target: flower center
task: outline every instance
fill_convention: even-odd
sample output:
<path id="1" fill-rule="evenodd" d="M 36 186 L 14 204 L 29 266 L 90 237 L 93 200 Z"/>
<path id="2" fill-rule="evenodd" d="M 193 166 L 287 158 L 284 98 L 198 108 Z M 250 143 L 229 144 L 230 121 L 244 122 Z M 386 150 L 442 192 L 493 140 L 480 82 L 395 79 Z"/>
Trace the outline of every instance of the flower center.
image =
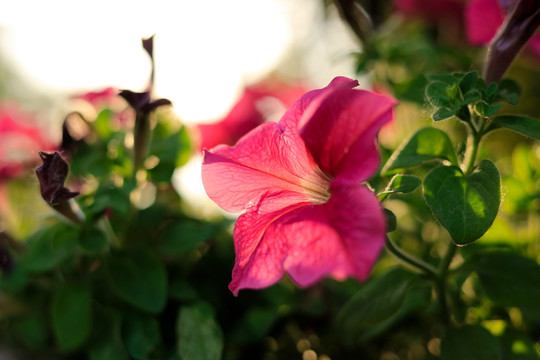
<path id="1" fill-rule="evenodd" d="M 304 190 L 304 194 L 306 194 L 311 202 L 315 204 L 323 204 L 327 202 L 330 198 L 330 183 L 332 180 L 332 178 L 321 170 L 317 168 L 312 176 L 301 180 L 301 185 Z"/>

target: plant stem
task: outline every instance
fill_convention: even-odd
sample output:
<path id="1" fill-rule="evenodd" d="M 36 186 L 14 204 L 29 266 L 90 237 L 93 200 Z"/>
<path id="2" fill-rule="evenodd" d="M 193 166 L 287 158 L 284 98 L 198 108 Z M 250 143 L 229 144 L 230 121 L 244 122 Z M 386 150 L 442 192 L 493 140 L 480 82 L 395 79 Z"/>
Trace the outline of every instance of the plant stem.
<path id="1" fill-rule="evenodd" d="M 482 135 L 484 124 L 483 120 L 478 133 L 471 124 L 470 128 L 470 132 L 468 140 L 468 146 L 469 150 L 468 157 L 466 161 L 467 165 L 466 165 L 464 174 L 469 175 L 472 171 L 474 167 L 476 160 L 479 146 Z"/>
<path id="2" fill-rule="evenodd" d="M 454 256 L 457 248 L 453 243 L 450 243 L 446 252 L 440 264 L 437 272 L 436 283 L 436 289 L 439 300 L 442 321 L 445 326 L 449 326 L 450 322 L 450 317 L 448 309 L 446 289 L 446 278 L 448 273 L 449 267 Z"/>
<path id="3" fill-rule="evenodd" d="M 431 277 L 437 278 L 438 274 L 435 268 L 429 264 L 419 259 L 414 257 L 398 247 L 389 236 L 386 236 L 386 247 L 388 250 L 390 252 L 399 259 L 408 264 L 422 271 Z"/>

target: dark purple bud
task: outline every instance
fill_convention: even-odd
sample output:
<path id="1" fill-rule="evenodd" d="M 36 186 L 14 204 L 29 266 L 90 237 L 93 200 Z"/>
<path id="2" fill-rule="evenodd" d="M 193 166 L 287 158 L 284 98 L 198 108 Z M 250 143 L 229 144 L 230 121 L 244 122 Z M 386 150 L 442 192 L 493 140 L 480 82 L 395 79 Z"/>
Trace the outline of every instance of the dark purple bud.
<path id="1" fill-rule="evenodd" d="M 146 52 L 147 52 L 151 59 L 153 59 L 153 41 L 154 35 L 152 35 L 152 36 L 146 39 L 142 39 L 142 45 Z"/>
<path id="2" fill-rule="evenodd" d="M 61 156 L 57 151 L 52 154 L 48 154 L 44 152 L 38 152 L 43 162 L 42 165 L 35 169 L 35 171 L 40 183 L 41 194 L 44 200 L 53 207 L 78 195 L 78 192 L 72 192 L 63 186 L 69 171 L 69 165 Z"/>
<path id="3" fill-rule="evenodd" d="M 153 41 L 154 35 L 146 39 L 142 39 L 142 45 L 144 49 L 148 54 L 150 58 L 151 62 L 151 72 L 149 82 L 147 86 L 147 91 L 150 92 L 153 90 L 155 74 L 155 65 L 153 51 Z"/>
<path id="4" fill-rule="evenodd" d="M 151 98 L 150 96 L 150 92 L 133 92 L 129 90 L 123 90 L 118 94 L 126 100 L 131 107 L 137 112 L 141 111 L 143 107 L 149 103 Z"/>
<path id="5" fill-rule="evenodd" d="M 509 6 L 510 13 L 506 17 L 504 22 L 494 39 L 491 42 L 488 48 L 486 63 L 483 76 L 487 84 L 499 81 L 519 52 L 532 36 L 540 25 L 540 0 L 521 0 L 514 7 L 510 1 Z"/>

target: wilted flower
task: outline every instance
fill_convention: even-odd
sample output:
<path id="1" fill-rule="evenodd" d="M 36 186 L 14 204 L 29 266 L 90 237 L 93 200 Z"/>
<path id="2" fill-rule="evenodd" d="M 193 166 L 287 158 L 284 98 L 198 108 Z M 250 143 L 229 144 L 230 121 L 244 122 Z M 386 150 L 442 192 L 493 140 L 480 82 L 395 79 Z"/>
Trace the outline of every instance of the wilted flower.
<path id="1" fill-rule="evenodd" d="M 379 158 L 375 141 L 378 130 L 383 124 L 392 120 L 395 102 L 392 98 L 367 91 L 353 89 L 359 82 L 338 76 L 325 88 L 308 92 L 291 106 L 278 123 L 265 123 L 242 137 L 234 147 L 222 145 L 205 152 L 202 170 L 203 182 L 208 195 L 220 206 L 230 212 L 246 211 L 237 220 L 234 233 L 236 260 L 229 289 L 236 295 L 241 288 L 265 288 L 278 281 L 286 271 L 299 286 L 309 286 L 326 275 L 340 280 L 350 276 L 360 280 L 366 279 L 384 244 L 385 232 L 385 221 L 382 209 L 375 195 L 363 184 L 379 167 Z"/>
<path id="2" fill-rule="evenodd" d="M 64 202 L 78 195 L 78 192 L 72 192 L 65 188 L 64 186 L 69 170 L 69 165 L 57 151 L 52 154 L 48 154 L 44 152 L 38 152 L 43 162 L 42 165 L 35 169 L 40 185 L 41 195 L 46 202 L 51 205 L 56 205 L 62 202 Z"/>

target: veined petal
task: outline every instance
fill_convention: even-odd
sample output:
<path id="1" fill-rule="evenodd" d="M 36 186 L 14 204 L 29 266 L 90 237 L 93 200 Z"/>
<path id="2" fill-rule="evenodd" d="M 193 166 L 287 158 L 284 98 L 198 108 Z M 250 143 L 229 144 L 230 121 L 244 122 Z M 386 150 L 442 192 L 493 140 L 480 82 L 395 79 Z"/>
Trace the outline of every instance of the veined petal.
<path id="1" fill-rule="evenodd" d="M 310 91 L 306 93 L 293 103 L 283 116 L 279 123 L 296 131 L 300 126 L 300 121 L 304 112 L 310 105 L 315 100 L 332 92 L 336 89 L 343 88 L 351 89 L 359 85 L 357 80 L 350 79 L 345 77 L 335 77 L 330 83 L 330 84 L 323 88 Z"/>
<path id="2" fill-rule="evenodd" d="M 335 177 L 339 176 L 341 181 L 353 183 L 366 180 L 377 168 L 379 161 L 375 145 L 376 135 L 380 127 L 393 119 L 393 107 L 397 102 L 391 97 L 367 91 L 341 87 L 334 90 L 326 96 L 313 101 L 305 111 L 300 122 L 299 132 L 310 152 L 321 169 Z"/>
<path id="3" fill-rule="evenodd" d="M 255 289 L 267 287 L 275 283 L 287 272 L 295 283 L 301 286 L 309 286 L 326 276 L 330 276 L 340 280 L 350 276 L 362 281 L 366 279 L 384 244 L 385 224 L 383 213 L 374 194 L 361 184 L 350 187 L 332 186 L 332 196 L 327 203 L 319 205 L 308 203 L 301 203 L 274 211 L 269 208 L 274 201 L 274 195 L 265 197 L 257 206 L 251 208 L 237 220 L 234 237 L 235 241 L 236 259 L 232 280 L 229 287 L 236 296 L 240 289 L 248 288 Z M 277 199 L 281 194 L 276 194 Z"/>
<path id="4" fill-rule="evenodd" d="M 284 191 L 291 194 L 290 204 L 300 201 L 310 201 L 305 189 L 312 187 L 317 189 L 323 187 L 328 188 L 327 183 L 298 134 L 287 130 L 276 123 L 268 123 L 260 126 L 244 136 L 234 147 L 222 145 L 204 153 L 204 159 L 202 167 L 202 178 L 205 189 L 210 198 L 227 211 L 234 212 L 239 212 L 250 206 L 258 203 L 262 195 L 268 192 Z"/>

